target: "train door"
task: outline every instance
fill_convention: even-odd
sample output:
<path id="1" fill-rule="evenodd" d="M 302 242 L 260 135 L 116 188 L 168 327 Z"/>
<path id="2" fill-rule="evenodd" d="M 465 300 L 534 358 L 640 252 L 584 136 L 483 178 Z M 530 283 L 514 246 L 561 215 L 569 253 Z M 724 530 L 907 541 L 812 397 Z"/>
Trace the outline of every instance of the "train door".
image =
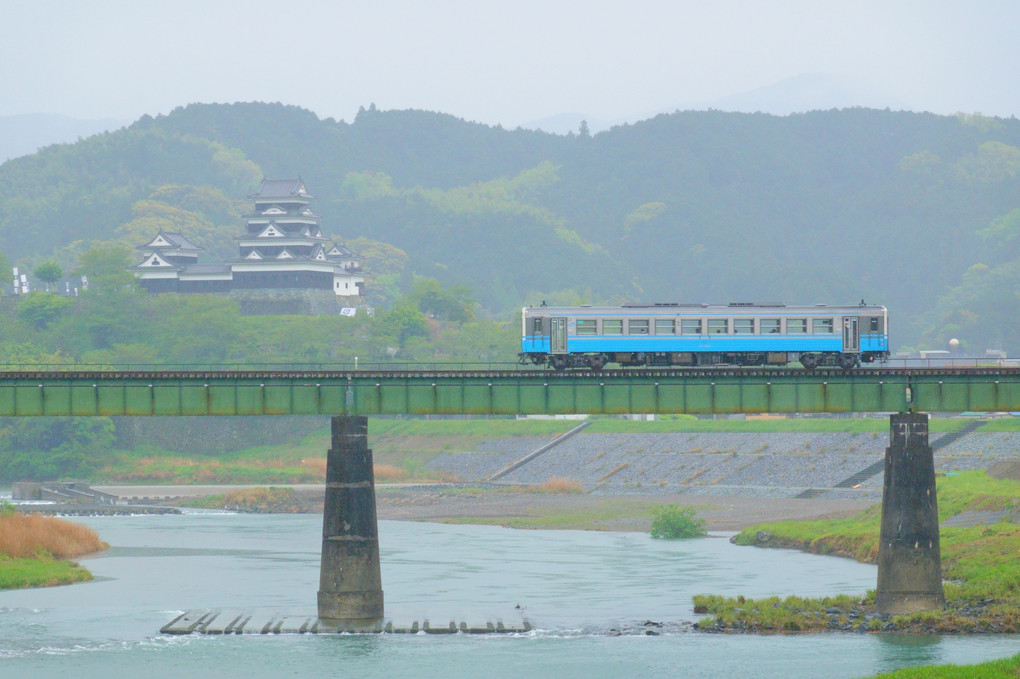
<path id="1" fill-rule="evenodd" d="M 843 318 L 843 353 L 859 353 L 860 349 L 859 317 L 855 316 L 848 316 Z"/>
<path id="2" fill-rule="evenodd" d="M 550 354 L 567 354 L 567 331 L 568 323 L 566 317 L 550 317 Z"/>

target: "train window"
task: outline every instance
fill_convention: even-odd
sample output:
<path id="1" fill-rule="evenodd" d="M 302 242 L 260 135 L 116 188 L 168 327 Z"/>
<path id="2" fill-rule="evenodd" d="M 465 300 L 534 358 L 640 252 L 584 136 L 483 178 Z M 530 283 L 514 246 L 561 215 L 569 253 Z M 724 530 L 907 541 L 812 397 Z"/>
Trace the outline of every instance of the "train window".
<path id="1" fill-rule="evenodd" d="M 871 317 L 870 320 L 870 330 L 872 333 L 876 333 L 880 332 L 879 327 L 879 317 Z"/>
<path id="2" fill-rule="evenodd" d="M 657 318 L 654 325 L 656 335 L 670 335 L 675 334 L 675 328 L 674 319 L 670 318 L 665 319 Z"/>
<path id="3" fill-rule="evenodd" d="M 708 319 L 708 334 L 723 334 L 727 333 L 727 329 L 728 323 L 727 319 Z"/>
<path id="4" fill-rule="evenodd" d="M 537 335 L 541 335 L 543 333 L 542 326 L 543 328 L 542 317 L 537 317 L 533 319 L 533 334 Z"/>
<path id="5" fill-rule="evenodd" d="M 812 334 L 831 334 L 834 330 L 833 319 L 827 318 L 819 319 L 812 319 Z"/>
<path id="6" fill-rule="evenodd" d="M 646 319 L 630 319 L 628 322 L 628 334 L 633 335 L 645 335 L 649 334 L 649 321 Z"/>
<path id="7" fill-rule="evenodd" d="M 702 323 L 700 319 L 681 319 L 681 334 L 701 334 Z"/>
<path id="8" fill-rule="evenodd" d="M 733 330 L 734 334 L 753 334 L 754 330 L 753 323 L 753 319 L 733 319 Z"/>
<path id="9" fill-rule="evenodd" d="M 807 319 L 801 318 L 792 318 L 787 320 L 787 334 L 807 334 Z"/>
<path id="10" fill-rule="evenodd" d="M 596 322 L 594 319 L 588 320 L 578 319 L 576 326 L 576 335 L 596 335 Z"/>
<path id="11" fill-rule="evenodd" d="M 780 319 L 776 318 L 763 318 L 759 320 L 760 334 L 778 334 L 780 331 Z"/>
<path id="12" fill-rule="evenodd" d="M 622 319 L 605 319 L 602 321 L 603 325 L 603 335 L 623 335 L 623 323 Z"/>

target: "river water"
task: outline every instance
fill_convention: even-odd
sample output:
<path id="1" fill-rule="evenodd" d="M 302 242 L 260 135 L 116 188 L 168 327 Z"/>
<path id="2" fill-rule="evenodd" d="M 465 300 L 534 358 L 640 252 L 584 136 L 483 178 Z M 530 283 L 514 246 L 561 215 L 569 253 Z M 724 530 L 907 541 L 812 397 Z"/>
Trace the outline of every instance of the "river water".
<path id="1" fill-rule="evenodd" d="M 322 517 L 310 515 L 192 514 L 76 519 L 95 528 L 112 549 L 82 562 L 97 577 L 93 583 L 43 589 L 0 592 L 0 677 L 67 678 L 147 676 L 302 677 L 504 677 L 539 679 L 543 677 L 857 677 L 916 664 L 971 663 L 1009 655 L 1020 649 L 1019 637 L 929 637 L 847 634 L 776 636 L 726 635 L 678 632 L 655 636 L 612 636 L 613 628 L 636 628 L 648 620 L 670 623 L 695 620 L 690 599 L 697 592 L 752 596 L 860 593 L 875 586 L 876 567 L 837 558 L 733 546 L 721 535 L 693 541 L 655 541 L 645 534 L 568 531 L 520 531 L 495 527 L 381 522 L 379 532 L 387 617 L 400 627 L 429 618 L 433 625 L 463 620 L 474 626 L 489 621 L 519 622 L 523 613 L 537 629 L 523 635 L 293 635 L 163 636 L 158 630 L 183 610 L 197 608 L 243 608 L 254 612 L 315 616 Z"/>

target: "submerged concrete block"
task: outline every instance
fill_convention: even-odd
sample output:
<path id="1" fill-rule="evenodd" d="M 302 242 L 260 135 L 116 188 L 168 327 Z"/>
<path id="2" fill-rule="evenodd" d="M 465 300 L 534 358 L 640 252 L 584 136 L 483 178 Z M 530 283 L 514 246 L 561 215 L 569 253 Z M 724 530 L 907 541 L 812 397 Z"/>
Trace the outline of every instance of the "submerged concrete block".
<path id="1" fill-rule="evenodd" d="M 928 441 L 928 415 L 924 413 L 900 413 L 890 416 L 890 444 L 886 451 L 876 597 L 876 607 L 880 614 L 907 614 L 944 607 L 933 453 Z"/>

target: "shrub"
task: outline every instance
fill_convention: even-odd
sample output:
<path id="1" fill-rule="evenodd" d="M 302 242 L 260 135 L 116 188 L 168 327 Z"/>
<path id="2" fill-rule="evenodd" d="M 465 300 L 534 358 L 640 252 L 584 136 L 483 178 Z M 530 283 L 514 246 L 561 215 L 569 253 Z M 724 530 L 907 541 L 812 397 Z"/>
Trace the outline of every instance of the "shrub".
<path id="1" fill-rule="evenodd" d="M 651 534 L 652 538 L 679 539 L 698 537 L 706 535 L 705 520 L 697 516 L 693 506 L 667 505 L 656 508 L 653 512 L 654 516 L 651 528 Z"/>

